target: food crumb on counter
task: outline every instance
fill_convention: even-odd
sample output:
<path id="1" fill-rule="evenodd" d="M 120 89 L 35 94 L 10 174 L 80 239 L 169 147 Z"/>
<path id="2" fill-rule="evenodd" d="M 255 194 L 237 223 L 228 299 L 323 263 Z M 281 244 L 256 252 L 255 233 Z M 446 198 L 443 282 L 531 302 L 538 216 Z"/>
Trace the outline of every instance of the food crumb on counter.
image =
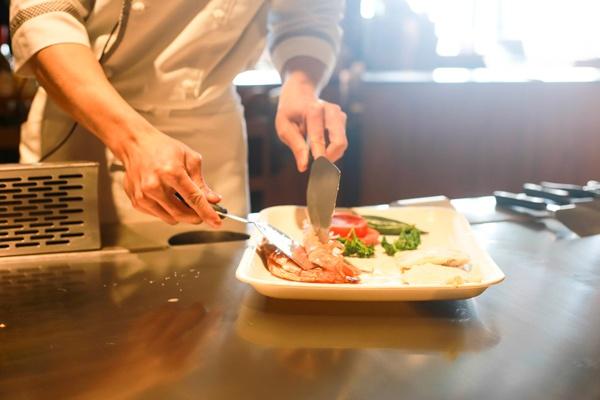
<path id="1" fill-rule="evenodd" d="M 171 298 L 167 300 L 167 302 L 172 303 L 178 302 L 180 300 L 177 298 Z"/>

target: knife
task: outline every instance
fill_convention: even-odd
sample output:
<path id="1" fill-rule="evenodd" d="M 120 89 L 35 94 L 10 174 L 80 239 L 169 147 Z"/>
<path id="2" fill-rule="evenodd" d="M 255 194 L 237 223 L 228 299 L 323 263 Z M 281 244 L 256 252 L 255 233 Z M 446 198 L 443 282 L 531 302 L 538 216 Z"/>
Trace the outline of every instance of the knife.
<path id="1" fill-rule="evenodd" d="M 548 182 L 542 182 L 541 184 L 543 187 L 563 190 L 569 193 L 570 196 L 573 203 L 600 211 L 600 188 L 595 188 L 588 186 L 581 186 L 569 184 Z"/>
<path id="2" fill-rule="evenodd" d="M 546 199 L 538 197 L 533 197 L 522 193 L 518 194 L 502 191 L 494 191 L 497 207 L 509 208 L 520 213 L 525 213 L 534 218 L 544 218 L 549 217 L 554 218 L 581 237 L 600 234 L 600 212 L 586 203 L 575 203 L 564 205 L 553 204 Z M 534 210 L 529 212 L 524 211 L 527 209 Z"/>
<path id="3" fill-rule="evenodd" d="M 531 183 L 525 183 L 523 186 L 524 193 L 530 196 L 544 198 L 550 200 L 555 203 L 561 205 L 566 205 L 572 203 L 570 192 L 564 189 L 535 184 Z"/>
<path id="4" fill-rule="evenodd" d="M 596 190 L 590 186 L 582 186 L 571 184 L 560 183 L 550 182 L 541 182 L 541 186 L 547 188 L 563 190 L 568 192 L 570 197 L 580 199 L 600 198 L 600 190 Z"/>
<path id="5" fill-rule="evenodd" d="M 339 169 L 325 157 L 322 156 L 313 161 L 310 172 L 307 190 L 307 204 L 309 219 L 312 226 L 319 239 L 322 243 L 326 243 L 329 236 L 328 232 L 332 217 L 335 208 L 341 174 Z"/>

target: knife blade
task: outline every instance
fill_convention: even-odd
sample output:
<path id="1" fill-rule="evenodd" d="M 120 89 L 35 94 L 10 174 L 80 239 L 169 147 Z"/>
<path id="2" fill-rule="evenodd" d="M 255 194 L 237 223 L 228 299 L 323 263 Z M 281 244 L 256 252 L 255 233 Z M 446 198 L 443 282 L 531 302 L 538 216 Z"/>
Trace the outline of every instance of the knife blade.
<path id="1" fill-rule="evenodd" d="M 325 157 L 321 156 L 314 160 L 311 167 L 307 190 L 307 204 L 309 219 L 312 226 L 320 241 L 324 244 L 328 239 L 328 231 L 336 203 L 341 173 L 339 169 Z"/>

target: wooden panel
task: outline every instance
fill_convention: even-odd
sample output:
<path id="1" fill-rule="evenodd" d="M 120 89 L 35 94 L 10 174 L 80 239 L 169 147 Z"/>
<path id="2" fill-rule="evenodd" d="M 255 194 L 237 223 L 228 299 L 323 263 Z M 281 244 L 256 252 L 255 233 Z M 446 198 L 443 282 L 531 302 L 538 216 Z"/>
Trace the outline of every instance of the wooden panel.
<path id="1" fill-rule="evenodd" d="M 524 182 L 546 180 L 582 183 L 589 179 L 600 177 L 600 114 L 597 110 L 600 99 L 600 83 L 479 83 L 447 84 L 424 82 L 420 83 L 364 83 L 359 96 L 363 105 L 361 128 L 361 204 L 371 204 L 391 201 L 395 199 L 438 194 L 459 197 L 489 194 L 496 189 L 518 191 Z"/>

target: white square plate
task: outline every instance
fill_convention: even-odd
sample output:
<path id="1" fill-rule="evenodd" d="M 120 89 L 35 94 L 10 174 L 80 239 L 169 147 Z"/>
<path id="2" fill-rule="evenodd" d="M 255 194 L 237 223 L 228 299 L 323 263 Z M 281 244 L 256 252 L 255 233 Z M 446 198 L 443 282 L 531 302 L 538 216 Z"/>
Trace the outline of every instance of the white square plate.
<path id="1" fill-rule="evenodd" d="M 273 276 L 266 268 L 256 251 L 256 246 L 262 238 L 257 232 L 252 235 L 251 244 L 245 252 L 236 272 L 236 277 L 241 281 L 250 284 L 260 293 L 269 297 L 289 299 L 377 301 L 400 301 L 462 299 L 477 296 L 490 286 L 504 280 L 504 274 L 487 253 L 480 246 L 474 236 L 467 220 L 455 210 L 441 207 L 378 207 L 360 207 L 352 209 L 359 214 L 383 216 L 413 224 L 429 233 L 422 236 L 422 243 L 419 250 L 444 247 L 462 251 L 470 257 L 472 268 L 476 268 L 481 278 L 478 283 L 464 283 L 458 286 L 446 285 L 404 284 L 401 278 L 392 276 L 388 279 L 367 279 L 357 284 L 341 284 L 307 283 L 286 280 Z M 299 242 L 302 238 L 302 230 L 298 223 L 298 206 L 279 206 L 265 209 L 259 213 L 258 217 L 285 232 Z M 388 257 L 382 254 L 377 257 Z"/>

